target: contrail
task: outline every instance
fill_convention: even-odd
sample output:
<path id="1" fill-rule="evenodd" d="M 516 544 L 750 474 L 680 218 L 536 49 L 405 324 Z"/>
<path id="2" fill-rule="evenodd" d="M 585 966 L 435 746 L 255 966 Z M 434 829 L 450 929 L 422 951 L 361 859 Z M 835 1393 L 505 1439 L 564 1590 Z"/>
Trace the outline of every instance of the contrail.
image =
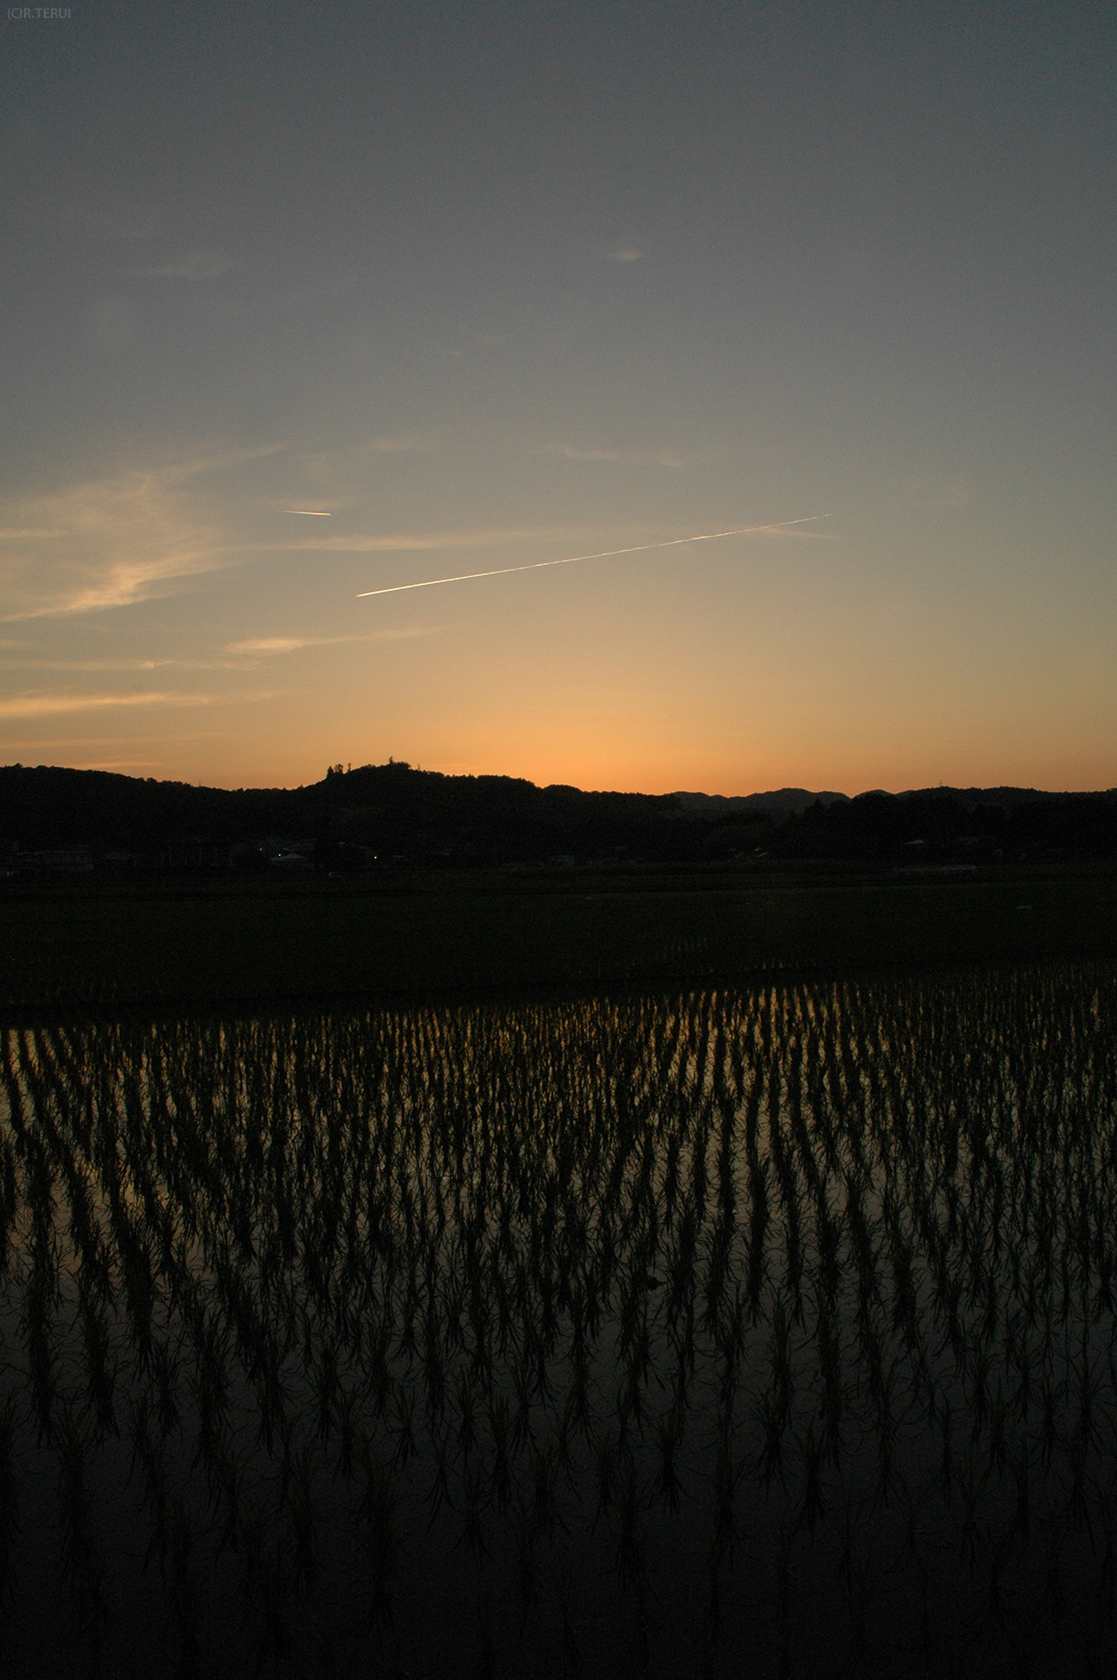
<path id="1" fill-rule="evenodd" d="M 331 517 L 330 513 L 326 511 L 318 510 L 288 509 L 278 510 L 287 514 L 315 517 Z"/>
<path id="2" fill-rule="evenodd" d="M 831 517 L 827 515 L 809 516 L 781 522 L 710 533 L 582 555 L 435 579 L 360 592 L 356 598 L 362 598 L 502 575 L 506 575 L 601 558 L 605 558 L 705 541 L 717 540 L 728 536 L 778 530 Z"/>

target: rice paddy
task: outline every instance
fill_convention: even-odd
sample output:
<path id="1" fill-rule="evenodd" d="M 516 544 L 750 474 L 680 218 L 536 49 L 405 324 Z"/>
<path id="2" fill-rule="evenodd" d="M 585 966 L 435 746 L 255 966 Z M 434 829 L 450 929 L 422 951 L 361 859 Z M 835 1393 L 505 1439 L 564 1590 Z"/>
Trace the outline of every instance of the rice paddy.
<path id="1" fill-rule="evenodd" d="M 727 989 L 8 1027 L 0 1040 L 0 1659 L 6 1674 L 790 1675 L 1072 1675 L 1107 1672 L 1117 1589 L 1117 964 L 1105 960 L 865 978 L 760 980 Z"/>

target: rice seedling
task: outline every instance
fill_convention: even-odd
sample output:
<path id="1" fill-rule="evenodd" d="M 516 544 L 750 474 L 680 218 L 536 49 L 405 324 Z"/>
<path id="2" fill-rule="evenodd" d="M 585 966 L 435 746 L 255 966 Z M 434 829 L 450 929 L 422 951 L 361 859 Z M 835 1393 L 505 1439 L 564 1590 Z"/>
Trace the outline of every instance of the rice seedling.
<path id="1" fill-rule="evenodd" d="M 822 1481 L 824 1450 L 822 1441 L 816 1438 L 813 1420 L 807 1426 L 805 1437 L 796 1443 L 803 1463 L 805 1484 L 802 1504 L 797 1519 L 800 1524 L 805 1523 L 813 1539 L 818 1522 L 825 1516 L 826 1510 L 823 1494 Z"/>
<path id="2" fill-rule="evenodd" d="M 286 1501 L 292 1531 L 293 1549 L 292 1584 L 297 1594 L 312 1591 L 319 1573 L 319 1564 L 315 1545 L 320 1518 L 320 1514 L 314 1486 L 314 1472 L 309 1443 L 297 1454 L 291 1475 Z"/>
<path id="3" fill-rule="evenodd" d="M 453 1511 L 454 1505 L 450 1488 L 450 1463 L 451 1443 L 447 1433 L 439 1429 L 432 1429 L 429 1436 L 432 1478 L 427 1498 L 430 1514 L 427 1528 L 430 1532 L 444 1504 Z"/>
<path id="4" fill-rule="evenodd" d="M 786 1520 L 780 1522 L 775 1553 L 775 1589 L 778 1647 L 778 1680 L 789 1680 L 792 1673 L 792 1648 L 795 1626 L 793 1599 L 793 1585 L 794 1579 L 791 1561 L 791 1534 Z"/>
<path id="5" fill-rule="evenodd" d="M 294 1641 L 290 1613 L 293 1578 L 284 1554 L 281 1535 L 272 1528 L 266 1532 L 262 1520 L 245 1524 L 243 1592 L 248 1610 L 254 1621 L 255 1670 L 259 1674 L 266 1666 L 285 1663 L 294 1653 Z"/>
<path id="6" fill-rule="evenodd" d="M 0 1407 L 0 1656 L 3 1652 L 4 1634 L 10 1602 L 15 1590 L 16 1543 L 20 1527 L 20 1504 L 14 1457 L 16 1426 L 15 1399 L 10 1393 Z"/>
<path id="7" fill-rule="evenodd" d="M 605 1427 L 598 1438 L 595 1459 L 595 1485 L 597 1497 L 598 1516 L 610 1512 L 615 1494 L 618 1471 L 618 1451 L 610 1432 Z"/>
<path id="8" fill-rule="evenodd" d="M 177 1672 L 187 1680 L 201 1673 L 203 1668 L 202 1620 L 199 1599 L 199 1588 L 194 1567 L 195 1531 L 182 1496 L 176 1496 L 169 1507 L 167 1563 L 164 1576 L 171 1612 L 171 1619 L 177 1643 Z"/>
<path id="9" fill-rule="evenodd" d="M 635 1464 L 630 1462 L 622 1469 L 616 1501 L 614 1570 L 622 1592 L 633 1594 L 642 1610 L 651 1587 L 647 1549 L 647 1535 L 642 1519 L 645 1503 L 644 1491 L 640 1484 Z"/>
<path id="10" fill-rule="evenodd" d="M 490 1484 L 492 1495 L 501 1511 L 506 1508 L 511 1497 L 512 1486 L 511 1477 L 511 1431 L 509 1407 L 506 1395 L 494 1394 L 488 1409 L 488 1420 L 491 1457 Z"/>
<path id="11" fill-rule="evenodd" d="M 561 1673 L 570 1680 L 580 1672 L 582 1667 L 582 1639 L 583 1629 L 578 1613 L 580 1598 L 578 1583 L 573 1569 L 567 1564 L 559 1570 L 558 1587 L 558 1598 L 560 1617 L 560 1655 Z"/>
<path id="12" fill-rule="evenodd" d="M 101 1434 L 116 1434 L 117 1428 L 113 1399 L 117 1373 L 104 1310 L 90 1295 L 83 1279 L 79 1286 L 80 1314 L 87 1371 L 88 1392 Z"/>
<path id="13" fill-rule="evenodd" d="M 876 1626 L 873 1611 L 879 1584 L 873 1569 L 871 1557 L 857 1547 L 848 1529 L 844 1527 L 839 1571 L 845 1598 L 845 1609 L 849 1627 L 849 1644 L 838 1673 L 859 1674 L 871 1672 L 872 1665 L 871 1652 Z"/>
<path id="14" fill-rule="evenodd" d="M 93 1671 L 99 1670 L 104 1631 L 109 1617 L 109 1605 L 106 1593 L 104 1560 L 95 1532 L 88 1476 L 88 1445 L 68 1407 L 63 1409 L 58 1428 L 58 1441 L 60 1468 L 59 1500 L 62 1550 L 62 1579 L 72 1597 L 79 1631 L 88 1642 Z"/>
<path id="15" fill-rule="evenodd" d="M 464 1467 L 462 1474 L 462 1529 L 457 1545 L 464 1545 L 478 1563 L 487 1555 L 488 1549 L 485 1539 L 483 1517 L 488 1502 L 484 1474 L 480 1466 L 474 1463 Z"/>
<path id="16" fill-rule="evenodd" d="M 474 1611 L 477 1634 L 477 1648 L 471 1671 L 476 1680 L 490 1680 L 496 1669 L 498 1655 L 494 1609 L 487 1583 L 483 1580 Z"/>
<path id="17" fill-rule="evenodd" d="M 366 1446 L 361 1465 L 360 1499 L 357 1513 L 359 1538 L 366 1567 L 365 1584 L 369 1599 L 364 1618 L 365 1627 L 382 1634 L 391 1631 L 394 1625 L 393 1585 L 401 1558 L 401 1543 L 398 1526 L 398 1497 L 391 1473 Z"/>
<path id="18" fill-rule="evenodd" d="M 685 1420 L 680 1408 L 672 1407 L 655 1423 L 654 1436 L 658 1459 L 655 1474 L 655 1489 L 666 1510 L 670 1512 L 677 1511 L 685 1490 L 679 1475 L 678 1461 L 683 1439 Z"/>

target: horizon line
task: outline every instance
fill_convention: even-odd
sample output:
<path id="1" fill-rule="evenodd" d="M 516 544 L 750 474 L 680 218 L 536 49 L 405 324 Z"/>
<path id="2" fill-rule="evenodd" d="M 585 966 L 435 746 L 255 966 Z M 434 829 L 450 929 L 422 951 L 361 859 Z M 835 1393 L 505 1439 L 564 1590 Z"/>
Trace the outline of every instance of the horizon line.
<path id="1" fill-rule="evenodd" d="M 380 764 L 370 762 L 337 770 L 332 764 L 318 781 L 285 786 L 223 786 L 213 783 L 184 781 L 177 777 L 123 776 L 127 779 L 158 785 L 186 786 L 203 791 L 259 793 L 294 793 L 319 786 L 335 773 L 343 777 L 366 771 L 392 768 L 416 774 L 436 775 L 448 779 L 524 781 L 542 791 L 563 787 L 584 794 L 614 794 L 652 798 L 695 797 L 717 801 L 733 801 L 793 793 L 851 801 L 876 794 L 892 797 L 928 793 L 1029 793 L 1057 797 L 1117 795 L 1117 785 L 1107 787 L 1054 789 L 1016 783 L 970 784 L 939 783 L 893 789 L 876 786 L 851 794 L 839 789 L 812 789 L 791 784 L 740 794 L 708 793 L 700 789 L 674 788 L 663 793 L 645 794 L 641 789 L 603 788 L 582 788 L 565 782 L 533 783 L 530 778 L 499 772 L 447 772 L 423 767 L 405 760 L 391 758 Z M 13 762 L 0 765 L 0 771 L 62 771 L 77 774 L 119 774 L 123 773 L 95 766 Z"/>

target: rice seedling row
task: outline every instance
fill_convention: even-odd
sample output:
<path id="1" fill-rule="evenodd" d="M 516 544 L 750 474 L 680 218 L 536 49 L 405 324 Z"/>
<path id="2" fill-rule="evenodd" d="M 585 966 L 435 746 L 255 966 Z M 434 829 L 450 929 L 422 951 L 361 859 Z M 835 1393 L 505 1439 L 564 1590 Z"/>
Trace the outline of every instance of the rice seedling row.
<path id="1" fill-rule="evenodd" d="M 0 1040 L 0 1654 L 14 1673 L 172 1668 L 182 1673 L 536 1673 L 768 1673 L 1079 1674 L 1112 1643 L 1115 1579 L 1112 1503 L 1117 1476 L 1117 968 L 1102 961 L 974 973 L 787 982 L 644 996 L 6 1028 Z"/>

